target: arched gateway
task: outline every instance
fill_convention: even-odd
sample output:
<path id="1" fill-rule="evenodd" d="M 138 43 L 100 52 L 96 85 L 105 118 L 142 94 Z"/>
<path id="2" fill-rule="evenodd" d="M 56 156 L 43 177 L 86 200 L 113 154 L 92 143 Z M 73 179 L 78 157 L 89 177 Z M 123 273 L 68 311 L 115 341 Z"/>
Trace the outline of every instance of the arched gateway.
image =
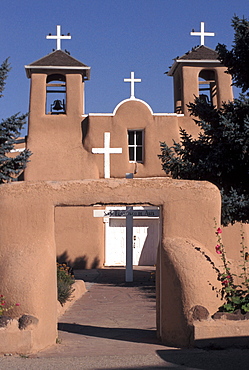
<path id="1" fill-rule="evenodd" d="M 129 199 L 129 203 L 133 205 L 160 206 L 162 225 L 162 239 L 158 250 L 157 275 L 157 317 L 158 333 L 164 343 L 181 346 L 191 344 L 194 336 L 192 324 L 188 322 L 188 313 L 192 306 L 201 304 L 208 308 L 210 312 L 214 312 L 220 303 L 208 283 L 216 284 L 216 276 L 210 265 L 194 247 L 199 246 L 211 255 L 215 241 L 213 234 L 213 218 L 220 219 L 220 195 L 217 187 L 205 182 L 179 181 L 166 178 L 155 178 L 152 183 L 150 179 L 108 179 L 53 182 L 22 182 L 3 185 L 0 188 L 0 202 L 1 222 L 0 226 L 1 244 L 0 277 L 2 284 L 2 294 L 10 295 L 13 301 L 22 303 L 21 307 L 16 309 L 16 313 L 23 312 L 38 317 L 38 325 L 30 331 L 22 331 L 17 335 L 9 332 L 10 340 L 27 344 L 23 352 L 36 351 L 54 343 L 57 335 L 56 294 L 56 271 L 55 214 L 57 207 L 70 207 L 114 204 L 119 205 L 123 204 L 123 199 Z"/>

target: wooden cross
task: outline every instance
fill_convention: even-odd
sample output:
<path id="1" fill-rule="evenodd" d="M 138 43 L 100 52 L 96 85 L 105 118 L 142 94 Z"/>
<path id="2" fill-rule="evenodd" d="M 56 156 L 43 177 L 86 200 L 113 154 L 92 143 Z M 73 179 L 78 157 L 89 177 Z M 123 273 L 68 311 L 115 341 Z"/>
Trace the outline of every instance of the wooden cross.
<path id="1" fill-rule="evenodd" d="M 110 132 L 105 132 L 104 135 L 104 148 L 92 148 L 92 153 L 97 154 L 104 154 L 104 178 L 110 178 L 110 154 L 117 153 L 122 153 L 122 148 L 110 148 Z"/>
<path id="2" fill-rule="evenodd" d="M 61 50 L 61 40 L 64 39 L 71 39 L 71 37 L 69 33 L 67 36 L 61 35 L 61 26 L 59 25 L 57 25 L 57 35 L 52 35 L 50 34 L 46 36 L 46 39 L 56 39 L 57 41 L 57 50 Z"/>
<path id="3" fill-rule="evenodd" d="M 197 36 L 201 36 L 201 45 L 204 45 L 204 40 L 205 36 L 215 36 L 215 33 L 205 32 L 204 29 L 204 22 L 201 22 L 201 30 L 200 32 L 196 32 L 193 30 L 194 31 L 190 33 L 190 35 Z"/>
<path id="4" fill-rule="evenodd" d="M 134 76 L 134 72 L 131 72 L 131 77 L 129 79 L 127 78 L 124 79 L 124 82 L 130 82 L 131 84 L 131 88 L 130 99 L 135 99 L 134 89 L 135 83 L 136 82 L 141 82 L 141 79 L 135 79 Z"/>

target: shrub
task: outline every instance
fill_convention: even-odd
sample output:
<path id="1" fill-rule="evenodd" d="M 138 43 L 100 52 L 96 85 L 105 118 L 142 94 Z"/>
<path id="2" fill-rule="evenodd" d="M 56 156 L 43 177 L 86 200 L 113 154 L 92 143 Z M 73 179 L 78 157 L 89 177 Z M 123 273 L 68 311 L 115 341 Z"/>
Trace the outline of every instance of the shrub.
<path id="1" fill-rule="evenodd" d="M 57 263 L 57 280 L 58 300 L 61 305 L 65 304 L 71 297 L 74 290 L 72 286 L 75 281 L 74 276 L 72 272 L 72 269 L 65 263 L 61 264 Z"/>

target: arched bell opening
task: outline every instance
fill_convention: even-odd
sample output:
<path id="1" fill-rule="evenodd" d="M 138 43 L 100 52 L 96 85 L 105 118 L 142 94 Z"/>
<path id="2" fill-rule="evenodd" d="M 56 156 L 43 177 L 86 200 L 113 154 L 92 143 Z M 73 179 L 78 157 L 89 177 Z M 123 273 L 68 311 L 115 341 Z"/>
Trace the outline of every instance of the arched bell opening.
<path id="1" fill-rule="evenodd" d="M 199 86 L 199 97 L 200 99 L 208 104 L 213 105 L 217 105 L 217 89 L 215 75 L 215 71 L 211 70 L 205 70 L 205 69 L 200 71 L 199 76 L 198 82 Z"/>
<path id="2" fill-rule="evenodd" d="M 64 75 L 58 74 L 51 74 L 53 75 L 48 75 L 46 81 L 46 114 L 54 114 L 52 115 L 61 114 L 66 114 L 66 78 Z"/>

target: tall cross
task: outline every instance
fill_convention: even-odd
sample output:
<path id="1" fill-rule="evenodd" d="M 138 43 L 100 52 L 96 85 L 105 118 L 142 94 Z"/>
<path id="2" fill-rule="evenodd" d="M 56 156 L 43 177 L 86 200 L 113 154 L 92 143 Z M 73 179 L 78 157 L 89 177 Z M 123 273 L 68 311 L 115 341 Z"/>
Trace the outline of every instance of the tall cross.
<path id="1" fill-rule="evenodd" d="M 134 90 L 135 82 L 141 82 L 141 79 L 135 79 L 134 76 L 134 72 L 131 72 L 131 77 L 129 79 L 127 78 L 124 79 L 124 82 L 130 82 L 131 84 L 131 88 L 130 99 L 135 99 Z"/>
<path id="2" fill-rule="evenodd" d="M 92 153 L 97 154 L 104 154 L 104 178 L 110 178 L 110 154 L 117 153 L 122 153 L 122 148 L 110 148 L 110 132 L 105 132 L 104 135 L 104 148 L 92 148 Z"/>
<path id="3" fill-rule="evenodd" d="M 201 36 L 201 45 L 204 45 L 204 40 L 205 36 L 215 36 L 215 33 L 207 32 L 204 31 L 204 22 L 201 22 L 201 31 L 199 32 L 194 32 L 194 29 L 193 32 L 190 33 L 190 35 L 195 36 Z"/>
<path id="4" fill-rule="evenodd" d="M 64 39 L 71 39 L 69 32 L 67 36 L 61 35 L 61 26 L 59 25 L 57 25 L 57 33 L 56 35 L 52 35 L 50 34 L 46 36 L 46 39 L 56 39 L 57 43 L 57 50 L 61 50 L 61 40 Z"/>

